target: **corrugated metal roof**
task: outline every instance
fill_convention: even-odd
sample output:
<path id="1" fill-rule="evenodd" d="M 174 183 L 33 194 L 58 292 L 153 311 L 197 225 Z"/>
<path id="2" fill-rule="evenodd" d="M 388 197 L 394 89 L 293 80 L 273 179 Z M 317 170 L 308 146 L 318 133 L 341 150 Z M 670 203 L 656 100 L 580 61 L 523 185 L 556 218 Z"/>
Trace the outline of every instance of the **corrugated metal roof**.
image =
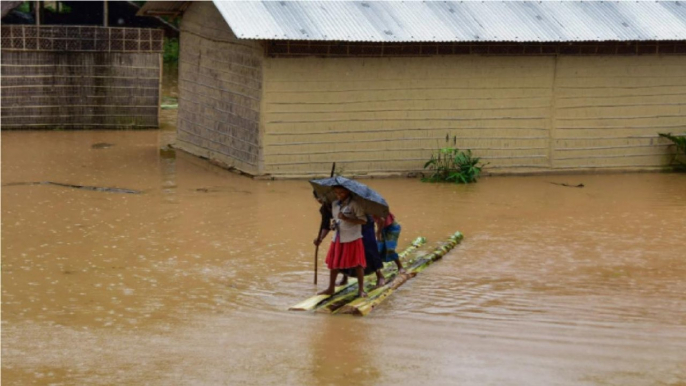
<path id="1" fill-rule="evenodd" d="M 283 40 L 365 41 L 374 42 L 529 42 L 611 41 L 686 40 L 686 2 L 609 1 L 520 1 L 514 2 L 490 1 L 218 1 L 213 1 L 237 37 L 244 39 Z"/>

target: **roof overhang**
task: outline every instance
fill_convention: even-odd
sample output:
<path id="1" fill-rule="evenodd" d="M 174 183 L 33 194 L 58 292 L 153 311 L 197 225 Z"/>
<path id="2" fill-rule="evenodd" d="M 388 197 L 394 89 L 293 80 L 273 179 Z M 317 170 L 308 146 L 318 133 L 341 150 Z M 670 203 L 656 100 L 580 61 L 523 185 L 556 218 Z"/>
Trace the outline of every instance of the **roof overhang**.
<path id="1" fill-rule="evenodd" d="M 145 4 L 144 4 L 136 14 L 138 16 L 169 16 L 176 17 L 183 13 L 192 3 L 192 1 L 149 1 Z"/>
<path id="2" fill-rule="evenodd" d="M 0 5 L 1 15 L 3 18 L 11 11 L 19 6 L 24 2 L 22 1 L 2 1 Z"/>

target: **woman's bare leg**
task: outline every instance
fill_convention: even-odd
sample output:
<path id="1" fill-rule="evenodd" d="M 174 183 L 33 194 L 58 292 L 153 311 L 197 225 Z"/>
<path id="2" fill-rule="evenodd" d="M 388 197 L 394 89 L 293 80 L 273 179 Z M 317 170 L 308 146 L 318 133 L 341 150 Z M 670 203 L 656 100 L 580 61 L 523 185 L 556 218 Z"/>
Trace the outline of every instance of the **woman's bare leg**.
<path id="1" fill-rule="evenodd" d="M 325 290 L 318 293 L 320 295 L 333 295 L 333 294 L 335 290 L 335 282 L 338 272 L 339 274 L 339 269 L 332 269 L 331 271 L 330 269 L 330 274 L 329 287 Z"/>
<path id="2" fill-rule="evenodd" d="M 364 290 L 364 269 L 362 266 L 358 266 L 357 268 L 356 266 L 356 272 L 358 280 L 358 293 L 359 297 L 367 297 L 367 294 Z"/>
<path id="3" fill-rule="evenodd" d="M 382 272 L 381 269 L 375 271 L 377 279 L 376 287 L 380 287 L 385 285 L 386 284 L 385 277 L 384 277 Z"/>
<path id="4" fill-rule="evenodd" d="M 347 285 L 348 283 L 348 275 L 345 273 L 341 272 L 342 276 L 343 276 L 341 280 L 338 284 L 339 285 Z"/>
<path id="5" fill-rule="evenodd" d="M 399 258 L 394 261 L 397 266 L 399 274 L 400 273 L 406 273 L 406 271 L 403 266 Z"/>

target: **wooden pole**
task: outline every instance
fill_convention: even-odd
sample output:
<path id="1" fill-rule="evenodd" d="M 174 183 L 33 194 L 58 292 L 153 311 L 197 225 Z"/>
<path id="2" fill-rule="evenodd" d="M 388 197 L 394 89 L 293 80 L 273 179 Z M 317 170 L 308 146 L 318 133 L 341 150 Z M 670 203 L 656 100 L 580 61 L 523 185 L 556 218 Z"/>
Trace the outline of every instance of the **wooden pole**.
<path id="1" fill-rule="evenodd" d="M 158 56 L 159 75 L 158 88 L 158 100 L 157 123 L 158 129 L 160 125 L 161 109 L 163 94 L 162 96 L 163 88 L 164 64 L 163 57 L 163 53 L 159 53 Z M 152 32 L 150 35 L 152 36 Z M 151 46 L 152 50 L 152 43 Z"/>
<path id="2" fill-rule="evenodd" d="M 318 260 L 318 251 L 319 245 L 316 245 L 315 251 L 314 262 L 315 262 L 314 267 L 314 284 L 317 285 L 317 280 Z M 319 229 L 319 233 L 317 235 L 317 239 L 319 239 L 321 229 Z"/>
<path id="3" fill-rule="evenodd" d="M 34 9 L 36 25 L 41 25 L 41 2 L 39 1 L 35 1 L 34 4 Z"/>
<path id="4" fill-rule="evenodd" d="M 108 2 L 109 1 L 105 0 L 103 2 L 103 25 L 104 27 L 108 27 L 108 14 L 109 16 L 108 9 Z"/>

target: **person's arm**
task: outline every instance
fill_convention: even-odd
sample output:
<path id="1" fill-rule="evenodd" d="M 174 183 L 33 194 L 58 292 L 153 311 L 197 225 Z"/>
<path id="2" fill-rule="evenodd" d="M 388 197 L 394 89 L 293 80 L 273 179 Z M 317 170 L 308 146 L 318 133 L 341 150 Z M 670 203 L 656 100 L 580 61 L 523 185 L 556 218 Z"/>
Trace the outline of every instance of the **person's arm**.
<path id="1" fill-rule="evenodd" d="M 382 231 L 385 226 L 386 221 L 385 217 L 376 217 L 375 215 L 374 220 L 375 218 L 376 228 L 376 234 L 377 240 L 381 240 L 382 238 Z"/>
<path id="2" fill-rule="evenodd" d="M 319 236 L 314 241 L 314 245 L 319 245 L 323 239 L 327 236 L 330 230 L 330 224 L 332 217 L 331 210 L 326 205 L 322 205 L 320 209 L 321 219 Z"/>
<path id="3" fill-rule="evenodd" d="M 351 210 L 353 216 L 346 216 L 339 212 L 338 217 L 340 219 L 354 224 L 361 225 L 366 224 L 367 220 L 366 221 L 366 216 L 363 209 L 354 200 L 347 205 Z"/>
<path id="4" fill-rule="evenodd" d="M 338 216 L 339 219 L 355 224 L 360 225 L 362 225 L 366 223 L 366 219 L 361 219 L 354 217 L 348 217 L 343 214 L 344 213 L 339 213 Z"/>
<path id="5" fill-rule="evenodd" d="M 323 228 L 320 231 L 319 237 L 318 238 L 314 240 L 314 245 L 320 245 L 323 240 L 328 234 L 330 231 L 329 229 Z"/>

